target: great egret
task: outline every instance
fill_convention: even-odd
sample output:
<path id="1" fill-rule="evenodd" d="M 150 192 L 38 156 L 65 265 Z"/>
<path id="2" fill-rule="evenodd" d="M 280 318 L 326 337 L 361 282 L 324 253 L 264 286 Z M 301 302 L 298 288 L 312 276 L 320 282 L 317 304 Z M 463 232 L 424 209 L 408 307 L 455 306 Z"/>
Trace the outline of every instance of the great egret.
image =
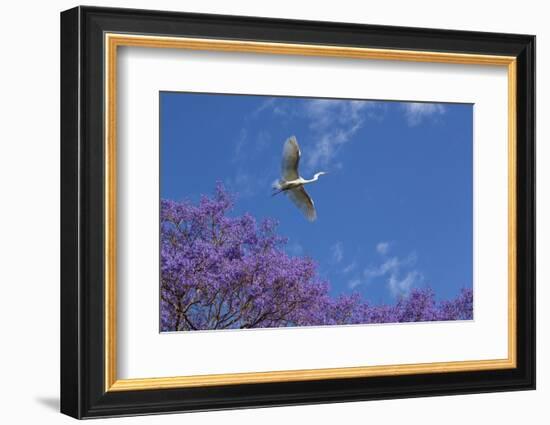
<path id="1" fill-rule="evenodd" d="M 305 179 L 299 175 L 298 169 L 301 153 L 299 146 L 295 137 L 291 136 L 284 144 L 281 171 L 281 179 L 274 184 L 274 191 L 273 196 L 282 192 L 286 193 L 294 204 L 304 213 L 308 220 L 313 221 L 316 219 L 316 212 L 313 200 L 304 189 L 304 185 L 310 183 L 317 181 L 320 175 L 328 174 L 325 172 L 317 172 L 312 179 Z"/>

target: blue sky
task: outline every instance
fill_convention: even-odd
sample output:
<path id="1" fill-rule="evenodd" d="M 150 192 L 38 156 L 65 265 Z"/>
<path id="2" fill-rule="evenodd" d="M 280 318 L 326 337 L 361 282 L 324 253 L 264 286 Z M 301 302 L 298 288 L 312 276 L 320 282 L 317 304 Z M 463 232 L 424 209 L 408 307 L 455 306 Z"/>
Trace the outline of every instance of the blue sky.
<path id="1" fill-rule="evenodd" d="M 286 250 L 291 255 L 309 255 L 318 262 L 320 275 L 331 283 L 331 294 L 358 291 L 372 303 L 391 303 L 414 287 L 432 286 L 439 300 L 457 296 L 460 288 L 472 286 L 472 134 L 473 106 L 469 104 L 447 104 L 229 95 L 161 92 L 161 198 L 197 201 L 201 194 L 212 194 L 217 181 L 222 181 L 230 191 L 238 193 L 234 214 L 250 213 L 258 219 L 271 216 L 280 222 L 279 233 L 290 238 Z M 295 134 L 302 151 L 299 174 L 308 179 L 317 171 L 330 172 L 306 188 L 316 204 L 318 219 L 309 223 L 285 196 L 271 196 L 271 183 L 279 177 L 283 142 Z"/>

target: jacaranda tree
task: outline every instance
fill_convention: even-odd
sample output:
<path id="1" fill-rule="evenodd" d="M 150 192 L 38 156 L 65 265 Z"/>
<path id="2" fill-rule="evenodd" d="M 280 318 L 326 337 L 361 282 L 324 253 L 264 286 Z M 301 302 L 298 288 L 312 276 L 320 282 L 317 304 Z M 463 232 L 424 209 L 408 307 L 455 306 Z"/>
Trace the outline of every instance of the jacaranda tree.
<path id="1" fill-rule="evenodd" d="M 259 224 L 248 214 L 237 217 L 228 216 L 233 204 L 233 199 L 219 183 L 213 197 L 203 196 L 198 204 L 161 200 L 161 331 L 323 325 L 331 325 L 412 321 L 472 319 L 472 290 L 463 290 L 457 299 L 436 304 L 433 291 L 429 289 L 416 289 L 394 305 L 371 306 L 362 300 L 358 293 L 333 298 L 329 296 L 329 284 L 318 278 L 314 261 L 305 257 L 291 257 L 284 250 L 286 239 L 276 235 L 276 223 L 268 218 Z"/>

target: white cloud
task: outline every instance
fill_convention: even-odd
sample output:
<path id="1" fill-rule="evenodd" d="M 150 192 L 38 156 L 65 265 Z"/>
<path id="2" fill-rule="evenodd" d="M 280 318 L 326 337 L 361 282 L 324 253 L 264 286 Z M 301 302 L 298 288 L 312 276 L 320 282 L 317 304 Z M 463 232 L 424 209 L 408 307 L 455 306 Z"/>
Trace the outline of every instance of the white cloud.
<path id="1" fill-rule="evenodd" d="M 354 261 L 342 269 L 342 273 L 346 274 L 351 272 L 352 271 L 357 267 L 357 263 Z"/>
<path id="2" fill-rule="evenodd" d="M 376 251 L 380 254 L 384 255 L 388 253 L 390 244 L 388 243 L 390 242 L 379 242 L 376 246 Z"/>
<path id="3" fill-rule="evenodd" d="M 405 295 L 411 288 L 423 280 L 423 275 L 417 269 L 409 270 L 416 264 L 417 258 L 416 253 L 413 252 L 403 259 L 396 256 L 385 259 L 380 265 L 368 267 L 363 271 L 364 280 L 358 283 L 354 282 L 357 285 L 369 282 L 376 278 L 383 277 L 389 290 L 393 296 Z M 410 269 L 405 271 L 402 269 Z"/>
<path id="4" fill-rule="evenodd" d="M 236 162 L 242 159 L 242 155 L 244 154 L 245 148 L 247 141 L 248 131 L 244 128 L 242 128 L 236 141 L 234 151 L 233 161 Z"/>
<path id="5" fill-rule="evenodd" d="M 340 147 L 349 141 L 361 126 L 362 124 L 358 123 L 353 127 L 347 130 L 337 129 L 331 130 L 321 135 L 315 140 L 314 145 L 308 152 L 306 164 L 309 169 L 315 169 L 329 165 L 335 156 Z"/>
<path id="6" fill-rule="evenodd" d="M 233 175 L 228 176 L 224 179 L 224 183 L 228 190 L 237 195 L 239 199 L 248 198 L 253 196 L 269 187 L 270 177 L 268 173 L 263 174 L 253 173 L 249 173 L 240 163 L 236 163 L 236 168 Z"/>
<path id="7" fill-rule="evenodd" d="M 271 134 L 268 132 L 264 130 L 260 130 L 257 135 L 255 145 L 256 151 L 261 151 L 265 149 L 271 142 Z"/>
<path id="8" fill-rule="evenodd" d="M 397 272 L 402 264 L 398 257 L 393 257 L 384 261 L 381 265 L 374 267 L 369 267 L 365 269 L 363 274 L 367 280 L 377 277 L 383 276 Z"/>
<path id="9" fill-rule="evenodd" d="M 231 160 L 233 164 L 233 174 L 225 178 L 224 182 L 228 188 L 237 193 L 241 197 L 249 197 L 255 195 L 258 191 L 263 190 L 268 186 L 272 175 L 267 167 L 264 173 L 260 172 L 252 172 L 248 162 L 255 160 L 268 146 L 271 142 L 272 138 L 270 133 L 264 130 L 252 133 L 243 127 L 240 131 L 235 139 L 233 154 Z"/>
<path id="10" fill-rule="evenodd" d="M 274 107 L 276 101 L 276 97 L 268 97 L 252 112 L 251 117 L 255 117 L 264 111 L 264 110 L 269 109 Z"/>
<path id="11" fill-rule="evenodd" d="M 264 130 L 259 130 L 256 134 L 251 134 L 246 128 L 242 128 L 239 133 L 236 139 L 235 144 L 232 161 L 236 163 L 247 161 L 258 156 L 271 142 L 271 134 Z"/>
<path id="12" fill-rule="evenodd" d="M 370 109 L 376 108 L 377 103 L 366 101 L 357 101 L 322 99 L 315 99 L 307 102 L 304 108 L 306 117 L 310 120 L 309 126 L 312 130 L 314 134 L 314 143 L 312 148 L 308 152 L 306 164 L 310 169 L 327 165 L 332 161 L 340 147 L 350 140 L 364 124 L 365 120 L 368 116 L 365 112 Z"/>
<path id="13" fill-rule="evenodd" d="M 242 169 L 239 168 L 234 176 L 225 180 L 226 186 L 233 192 L 237 194 L 240 198 L 244 198 L 249 197 L 255 194 L 257 187 L 255 179 L 251 175 L 247 173 Z"/>
<path id="14" fill-rule="evenodd" d="M 353 279 L 348 282 L 348 287 L 351 289 L 353 289 L 360 285 L 362 283 L 361 280 L 356 278 L 357 279 Z"/>
<path id="15" fill-rule="evenodd" d="M 287 250 L 291 256 L 300 256 L 303 254 L 304 250 L 303 246 L 299 243 L 298 242 L 294 242 L 288 245 L 287 246 Z"/>
<path id="16" fill-rule="evenodd" d="M 297 114 L 296 108 L 292 107 L 292 104 L 284 101 L 284 99 L 274 97 L 270 97 L 263 101 L 258 108 L 255 109 L 249 116 L 249 118 L 256 118 L 265 111 L 269 111 L 272 113 L 281 117 L 289 117 Z"/>
<path id="17" fill-rule="evenodd" d="M 442 115 L 445 113 L 445 108 L 442 104 L 434 103 L 420 103 L 411 102 L 403 104 L 403 108 L 405 112 L 405 116 L 407 120 L 408 126 L 415 126 L 421 123 L 425 119 L 431 117 Z"/>
<path id="18" fill-rule="evenodd" d="M 305 118 L 311 131 L 311 135 L 306 139 L 304 144 L 301 143 L 302 150 L 308 154 L 304 156 L 304 165 L 308 171 L 313 171 L 314 168 L 323 167 L 330 164 L 331 168 L 342 167 L 341 163 L 334 164 L 332 163 L 340 147 L 350 141 L 353 137 L 364 124 L 367 119 L 378 121 L 383 119 L 388 105 L 382 102 L 371 101 L 329 99 L 311 99 L 298 104 L 286 101 L 282 98 L 268 98 L 249 116 L 254 119 L 260 114 L 267 110 L 276 115 L 285 122 L 294 118 Z"/>
<path id="19" fill-rule="evenodd" d="M 410 290 L 415 285 L 423 280 L 423 275 L 416 270 L 412 271 L 408 272 L 404 278 L 400 279 L 398 277 L 396 274 L 392 274 L 387 281 L 391 294 L 396 297 L 406 295 Z"/>
<path id="20" fill-rule="evenodd" d="M 344 250 L 343 243 L 339 241 L 339 242 L 335 243 L 331 248 L 332 256 L 332 260 L 337 263 L 339 263 L 343 260 L 344 256 Z"/>
<path id="21" fill-rule="evenodd" d="M 323 129 L 337 125 L 346 127 L 355 125 L 365 119 L 363 111 L 375 107 L 376 103 L 368 101 L 347 100 L 327 99 L 314 99 L 306 102 L 304 107 L 306 115 L 311 121 L 310 128 L 315 129 Z"/>

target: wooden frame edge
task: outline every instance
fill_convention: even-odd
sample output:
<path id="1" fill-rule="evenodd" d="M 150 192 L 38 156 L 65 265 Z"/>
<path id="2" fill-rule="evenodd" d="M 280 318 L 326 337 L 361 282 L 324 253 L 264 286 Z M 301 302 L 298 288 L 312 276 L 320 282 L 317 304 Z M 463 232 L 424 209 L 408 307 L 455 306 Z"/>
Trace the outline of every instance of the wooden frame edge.
<path id="1" fill-rule="evenodd" d="M 473 371 L 504 369 L 515 368 L 515 362 L 509 358 L 501 360 L 475 361 L 467 361 L 432 363 L 409 364 L 386 366 L 347 367 L 343 368 L 312 369 L 281 371 L 245 373 L 220 374 L 189 376 L 181 376 L 160 378 L 124 379 L 115 380 L 107 391 L 127 391 L 182 388 L 227 385 L 250 384 L 277 382 L 308 381 L 331 379 L 409 375 L 420 373 L 439 373 Z"/>

